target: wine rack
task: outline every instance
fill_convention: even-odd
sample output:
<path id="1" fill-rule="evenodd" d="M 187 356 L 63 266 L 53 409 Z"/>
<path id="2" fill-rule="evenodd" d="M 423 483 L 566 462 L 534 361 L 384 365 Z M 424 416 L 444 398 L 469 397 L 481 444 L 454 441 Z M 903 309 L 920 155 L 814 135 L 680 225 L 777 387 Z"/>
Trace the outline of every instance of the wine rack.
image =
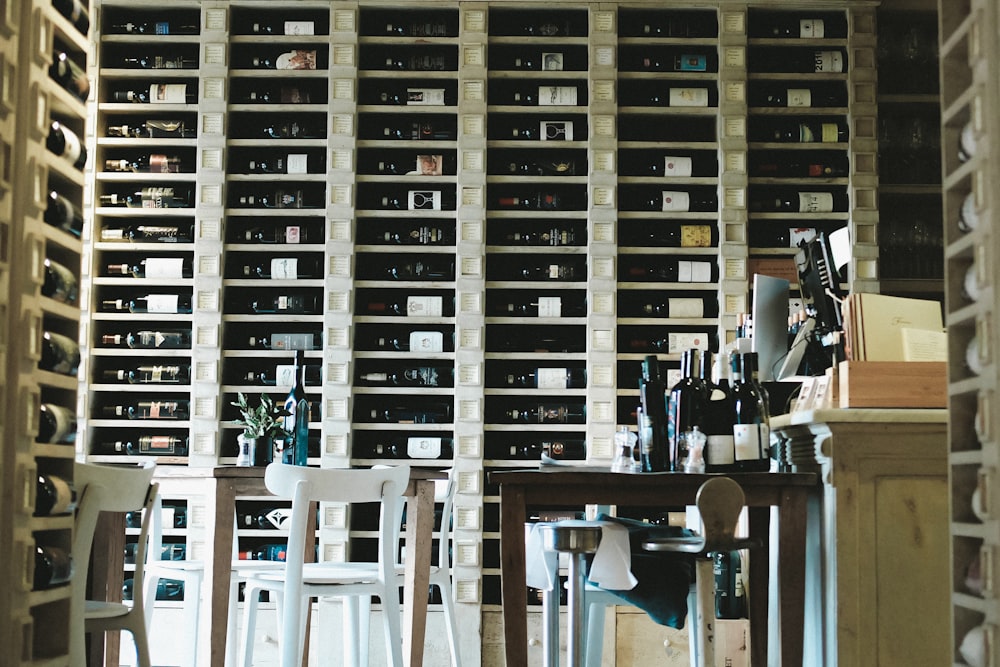
<path id="1" fill-rule="evenodd" d="M 997 462 L 996 400 L 997 370 L 995 358 L 997 321 L 995 287 L 998 282 L 995 230 L 1000 203 L 991 184 L 997 177 L 996 147 L 1000 129 L 997 119 L 998 100 L 996 39 L 999 28 L 996 4 L 986 2 L 942 2 L 938 4 L 941 77 L 941 158 L 946 288 L 945 297 L 949 350 L 949 452 L 951 496 L 952 630 L 953 660 L 956 665 L 1000 665 L 996 649 L 996 601 L 992 576 L 987 575 L 1000 549 L 993 524 L 998 513 L 996 488 Z"/>
<path id="2" fill-rule="evenodd" d="M 0 240 L 0 357 L 4 374 L 0 397 L 7 417 L 3 423 L 3 494 L 9 501 L 0 535 L 4 548 L 4 588 L 8 593 L 0 604 L 0 616 L 4 617 L 3 663 L 13 665 L 65 664 L 69 654 L 70 592 L 71 572 L 59 564 L 71 565 L 73 530 L 72 506 L 60 505 L 59 495 L 70 495 L 77 433 L 80 310 L 82 206 L 85 198 L 86 124 L 90 82 L 87 75 L 89 17 L 87 10 L 72 3 L 0 2 Z"/>
<path id="3" fill-rule="evenodd" d="M 491 649 L 478 643 L 482 618 L 499 604 L 497 492 L 485 483 L 489 469 L 536 464 L 541 456 L 606 464 L 618 426 L 634 427 L 641 360 L 651 353 L 675 374 L 683 348 L 702 345 L 715 348 L 734 339 L 737 313 L 749 310 L 749 282 L 756 269 L 791 265 L 793 230 L 851 228 L 855 251 L 849 273 L 852 290 L 879 290 L 874 9 L 858 3 L 835 9 L 749 6 L 728 2 L 691 8 L 565 2 L 543 7 L 502 3 L 303 2 L 281 9 L 252 0 L 178 1 L 166 12 L 150 0 L 101 0 L 98 23 L 92 208 L 95 226 L 88 243 L 89 328 L 84 351 L 90 384 L 80 447 L 91 459 L 118 460 L 102 443 L 134 443 L 143 435 L 179 449 L 158 462 L 193 467 L 236 462 L 236 395 L 283 397 L 293 348 L 305 347 L 306 390 L 313 402 L 309 463 L 324 466 L 368 465 L 391 459 L 434 468 L 455 467 L 458 484 L 455 574 L 458 601 L 481 613 L 463 615 L 465 648 L 492 660 Z M 364 515 L 321 511 L 319 557 L 339 558 L 366 533 Z M 130 400 L 185 404 L 185 419 L 127 420 L 105 415 L 128 387 Z M 831 203 L 829 211 L 785 212 L 756 202 L 783 201 L 801 192 Z M 815 73 L 815 51 L 835 51 L 846 66 L 838 73 Z M 177 347 L 127 347 L 144 330 Z M 775 101 L 790 92 L 811 97 L 809 108 Z M 156 277 L 165 264 L 181 272 L 178 278 Z M 149 375 L 154 366 L 158 383 L 126 381 Z"/>

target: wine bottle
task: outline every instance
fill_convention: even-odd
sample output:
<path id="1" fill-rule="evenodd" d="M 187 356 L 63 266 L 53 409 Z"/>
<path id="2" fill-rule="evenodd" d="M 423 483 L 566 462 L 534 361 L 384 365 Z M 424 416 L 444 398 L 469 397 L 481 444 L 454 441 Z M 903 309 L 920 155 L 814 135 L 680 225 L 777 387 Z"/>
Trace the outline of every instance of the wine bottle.
<path id="1" fill-rule="evenodd" d="M 125 368 L 107 369 L 102 372 L 102 381 L 106 382 L 136 384 L 189 384 L 191 367 L 187 364 L 175 365 L 144 365 Z"/>
<path id="2" fill-rule="evenodd" d="M 64 335 L 45 330 L 42 334 L 41 355 L 38 365 L 38 369 L 70 376 L 77 374 L 80 361 L 80 354 L 79 345 L 72 339 Z"/>
<path id="3" fill-rule="evenodd" d="M 566 246 L 577 245 L 577 230 L 571 226 L 558 226 L 536 229 L 512 230 L 504 233 L 503 240 L 507 245 L 558 246 Z"/>
<path id="4" fill-rule="evenodd" d="M 42 296 L 46 296 L 62 303 L 73 304 L 78 300 L 78 281 L 74 273 L 67 267 L 46 257 L 43 264 L 44 278 L 40 292 Z"/>
<path id="5" fill-rule="evenodd" d="M 244 103 L 253 104 L 312 104 L 313 89 L 302 85 L 278 85 L 268 86 L 261 82 L 260 87 L 247 89 L 233 92 L 234 98 Z"/>
<path id="6" fill-rule="evenodd" d="M 657 265 L 642 264 L 624 265 L 624 279 L 635 281 L 680 282 L 712 282 L 717 279 L 718 268 L 712 261 L 684 260 L 668 259 L 658 259 Z"/>
<path id="7" fill-rule="evenodd" d="M 143 243 L 189 243 L 194 241 L 194 224 L 141 224 L 139 225 L 127 225 L 119 227 L 105 227 L 101 229 L 100 238 L 101 242 L 128 241 Z"/>
<path id="8" fill-rule="evenodd" d="M 142 456 L 151 455 L 176 456 L 186 456 L 188 452 L 188 438 L 165 435 L 143 435 L 133 440 L 122 440 L 110 442 L 101 442 L 95 449 L 94 454 L 121 454 Z"/>
<path id="9" fill-rule="evenodd" d="M 749 52 L 749 70 L 757 72 L 821 73 L 842 73 L 848 71 L 848 59 L 846 51 L 842 49 L 778 48 L 751 48 Z"/>
<path id="10" fill-rule="evenodd" d="M 197 21 L 186 17 L 182 20 L 174 21 L 165 20 L 159 21 L 118 21 L 110 24 L 107 32 L 121 34 L 168 35 L 191 35 L 198 34 L 200 30 Z"/>
<path id="11" fill-rule="evenodd" d="M 105 171 L 118 172 L 149 173 L 178 173 L 184 171 L 180 157 L 161 154 L 147 154 L 137 156 L 134 160 L 122 159 L 110 159 L 105 161 Z"/>
<path id="12" fill-rule="evenodd" d="M 730 364 L 729 353 L 721 353 L 715 356 L 714 377 L 709 387 L 708 401 L 702 426 L 706 436 L 706 443 L 704 452 L 705 468 L 706 472 L 731 472 L 735 470 L 735 452 L 734 427 L 736 416 L 736 407 L 730 380 Z"/>
<path id="13" fill-rule="evenodd" d="M 55 190 L 51 190 L 48 194 L 46 201 L 46 208 L 43 219 L 48 224 L 78 237 L 82 236 L 83 216 L 79 208 L 71 201 Z"/>
<path id="14" fill-rule="evenodd" d="M 195 128 L 188 128 L 184 120 L 176 119 L 147 119 L 146 121 L 133 125 L 108 125 L 107 130 L 107 137 L 156 138 L 196 138 L 197 132 Z"/>
<path id="15" fill-rule="evenodd" d="M 821 107 L 846 107 L 848 103 L 846 88 L 841 84 L 826 85 L 795 81 L 787 83 L 775 83 L 761 82 L 751 86 L 748 95 L 750 107 L 802 107 L 806 108 Z"/>
<path id="16" fill-rule="evenodd" d="M 668 12 L 661 10 L 643 12 L 633 11 L 621 12 L 621 36 L 658 38 L 667 37 L 715 37 L 719 29 L 714 12 L 694 11 L 674 11 Z"/>
<path id="17" fill-rule="evenodd" d="M 719 619 L 738 619 L 747 617 L 746 601 L 742 581 L 742 560 L 740 551 L 718 551 L 713 554 L 713 573 L 715 580 L 715 617 Z"/>
<path id="18" fill-rule="evenodd" d="M 58 121 L 52 121 L 46 141 L 46 148 L 58 157 L 63 159 L 75 168 L 82 171 L 87 161 L 87 150 L 76 133 L 64 126 Z"/>
<path id="19" fill-rule="evenodd" d="M 321 138 L 324 133 L 322 129 L 294 120 L 280 121 L 268 124 L 262 127 L 262 136 L 267 139 L 312 139 Z"/>
<path id="20" fill-rule="evenodd" d="M 384 24 L 384 34 L 394 36 L 431 37 L 442 37 L 455 36 L 457 33 L 443 20 L 436 20 L 412 21 L 401 22 L 388 22 Z"/>
<path id="21" fill-rule="evenodd" d="M 250 370 L 242 375 L 242 379 L 245 383 L 269 386 L 293 386 L 298 368 L 293 365 L 276 365 L 275 367 L 258 370 Z M 304 365 L 301 370 L 303 385 L 319 385 L 322 381 L 321 367 L 317 365 Z"/>
<path id="22" fill-rule="evenodd" d="M 619 245 L 624 246 L 649 247 L 714 247 L 718 241 L 718 231 L 715 225 L 699 224 L 664 224 L 658 220 L 654 222 L 641 222 L 637 224 L 621 226 L 619 230 Z"/>
<path id="23" fill-rule="evenodd" d="M 544 456 L 548 458 L 559 460 L 586 460 L 586 445 L 584 440 L 564 439 L 549 441 L 531 442 L 510 446 L 509 459 L 539 460 Z"/>
<path id="24" fill-rule="evenodd" d="M 669 470 L 683 471 L 688 458 L 687 444 L 696 428 L 700 430 L 704 428 L 710 392 L 709 384 L 706 380 L 706 366 L 711 366 L 711 352 L 696 349 L 688 349 L 681 356 L 681 380 L 670 390 L 667 409 L 669 460 Z"/>
<path id="25" fill-rule="evenodd" d="M 396 316 L 431 317 L 450 317 L 454 315 L 454 299 L 445 300 L 442 296 L 430 295 L 410 295 L 403 300 L 389 301 L 368 301 L 363 305 L 364 311 L 370 314 Z"/>
<path id="26" fill-rule="evenodd" d="M 586 423 L 586 408 L 585 404 L 567 403 L 555 403 L 553 404 L 539 404 L 516 408 L 507 409 L 505 413 L 507 420 L 512 423 L 565 424 L 581 424 Z"/>
<path id="27" fill-rule="evenodd" d="M 49 69 L 49 76 L 67 91 L 81 102 L 86 102 L 90 93 L 90 83 L 85 71 L 66 53 L 59 51 L 54 56 L 53 62 Z"/>
<path id="28" fill-rule="evenodd" d="M 186 314 L 192 312 L 192 299 L 190 295 L 182 294 L 150 294 L 132 299 L 128 303 L 128 310 L 132 313 Z"/>
<path id="29" fill-rule="evenodd" d="M 367 372 L 359 374 L 358 379 L 359 384 L 377 386 L 452 387 L 454 383 L 453 377 L 454 373 L 453 367 L 435 366 L 415 366 L 383 371 Z"/>
<path id="30" fill-rule="evenodd" d="M 186 257 L 146 257 L 133 264 L 124 263 L 107 265 L 107 276 L 129 276 L 140 279 L 144 278 L 162 280 L 191 278 L 193 275 L 192 260 Z"/>
<path id="31" fill-rule="evenodd" d="M 959 139 L 958 156 L 959 161 L 964 163 L 972 159 L 976 154 L 978 150 L 978 139 L 973 122 L 970 119 L 962 128 Z"/>
<path id="32" fill-rule="evenodd" d="M 505 300 L 489 301 L 491 311 L 495 316 L 510 317 L 581 317 L 587 315 L 587 308 L 586 299 L 579 300 L 561 296 L 528 295 L 523 297 L 509 297 Z"/>
<path id="33" fill-rule="evenodd" d="M 672 212 L 706 212 L 718 210 L 718 200 L 716 195 L 706 190 L 663 190 L 656 196 L 649 197 L 641 203 L 644 210 Z"/>
<path id="34" fill-rule="evenodd" d="M 816 236 L 816 229 L 805 227 L 791 227 L 768 225 L 749 225 L 749 246 L 759 248 L 771 247 L 790 248 L 798 247 L 801 242 L 810 240 Z"/>
<path id="35" fill-rule="evenodd" d="M 374 227 L 376 221 L 371 220 L 365 229 L 357 230 L 362 243 L 407 245 L 449 245 L 454 243 L 454 232 L 448 228 L 431 224 L 399 225 Z M 379 220 L 379 224 L 386 225 L 385 221 Z"/>
<path id="36" fill-rule="evenodd" d="M 825 119 L 821 121 L 794 119 L 763 119 L 760 123 L 751 123 L 750 141 L 767 142 L 794 143 L 839 143 L 846 142 L 850 136 L 847 122 L 840 120 Z"/>
<path id="37" fill-rule="evenodd" d="M 443 402 L 434 402 L 415 407 L 403 405 L 384 408 L 374 408 L 369 410 L 369 420 L 374 422 L 393 423 L 450 423 L 452 419 L 452 404 Z"/>
<path id="38" fill-rule="evenodd" d="M 184 581 L 172 579 L 161 579 L 158 580 L 156 590 L 154 597 L 156 601 L 182 601 L 184 597 Z M 134 582 L 134 578 L 128 578 L 123 581 L 122 590 L 122 600 L 129 601 L 133 599 Z"/>
<path id="39" fill-rule="evenodd" d="M 380 69 L 404 71 L 437 71 L 454 70 L 456 66 L 447 55 L 431 53 L 421 53 L 410 55 L 388 56 L 383 59 Z"/>
<path id="40" fill-rule="evenodd" d="M 73 483 L 57 475 L 39 474 L 36 479 L 36 491 L 34 516 L 54 516 L 72 513 L 76 506 L 77 496 Z"/>
<path id="41" fill-rule="evenodd" d="M 141 400 L 128 403 L 122 403 L 103 407 L 102 416 L 106 418 L 126 418 L 130 420 L 148 419 L 153 420 L 186 420 L 190 418 L 189 401 L 184 400 L 156 401 Z"/>
<path id="42" fill-rule="evenodd" d="M 130 53 L 122 58 L 121 66 L 125 68 L 140 69 L 193 69 L 198 67 L 198 59 L 179 54 L 138 54 Z"/>
<path id="43" fill-rule="evenodd" d="M 261 195 L 254 194 L 238 196 L 237 205 L 241 207 L 254 208 L 272 208 L 277 209 L 300 208 L 309 208 L 314 206 L 305 199 L 302 189 L 290 190 L 280 189 Z"/>
<path id="44" fill-rule="evenodd" d="M 394 263 L 384 268 L 386 277 L 396 280 L 416 281 L 423 280 L 454 280 L 455 274 L 454 260 L 440 259 L 429 257 L 425 260 L 403 261 Z"/>
<path id="45" fill-rule="evenodd" d="M 663 300 L 656 299 L 660 295 L 644 294 L 636 299 L 625 293 L 619 292 L 619 310 L 622 315 L 628 317 L 667 318 L 694 318 L 715 317 L 717 313 L 716 301 L 699 297 L 685 296 L 669 297 Z"/>
<path id="46" fill-rule="evenodd" d="M 246 64 L 249 68 L 256 69 L 297 70 L 317 70 L 317 51 L 313 49 L 292 49 L 275 54 L 264 54 L 251 56 Z"/>
<path id="47" fill-rule="evenodd" d="M 248 33 L 258 35 L 311 35 L 315 34 L 315 22 L 311 20 L 266 21 L 262 19 L 251 22 Z"/>
<path id="48" fill-rule="evenodd" d="M 733 395 L 735 407 L 734 440 L 735 459 L 737 468 L 743 471 L 767 471 L 770 465 L 769 454 L 770 441 L 768 400 L 766 392 L 757 380 L 757 353 L 747 352 L 732 357 Z"/>
<path id="49" fill-rule="evenodd" d="M 290 527 L 291 517 L 290 507 L 275 507 L 246 512 L 237 512 L 237 527 L 245 529 L 270 530 L 286 530 Z"/>
<path id="50" fill-rule="evenodd" d="M 99 195 L 98 205 L 108 207 L 120 207 L 154 209 L 188 207 L 192 206 L 191 191 L 177 190 L 172 187 L 159 187 L 149 186 L 130 193 L 110 193 Z"/>
<path id="51" fill-rule="evenodd" d="M 35 548 L 33 582 L 33 590 L 45 590 L 69 583 L 73 574 L 73 563 L 71 555 L 67 550 L 53 546 L 36 544 Z"/>
<path id="52" fill-rule="evenodd" d="M 382 138 L 388 140 L 392 139 L 405 140 L 454 140 L 456 134 L 454 130 L 428 121 L 422 122 L 417 121 L 393 126 L 384 127 L 382 131 Z"/>
<path id="53" fill-rule="evenodd" d="M 312 173 L 323 173 L 325 166 L 325 161 L 321 155 L 302 153 L 294 153 L 290 154 L 272 154 L 266 155 L 262 158 L 253 158 L 248 161 L 244 173 L 257 174 Z"/>
<path id="54" fill-rule="evenodd" d="M 250 312 L 257 314 L 318 314 L 322 312 L 319 297 L 313 294 L 282 294 L 271 297 L 261 297 L 252 300 L 249 305 Z"/>
<path id="55" fill-rule="evenodd" d="M 750 175 L 755 177 L 778 178 L 838 178 L 847 176 L 849 171 L 848 158 L 846 154 L 832 154 L 828 152 L 821 153 L 795 154 L 789 155 L 790 151 L 759 154 L 751 153 L 750 166 Z"/>
<path id="56" fill-rule="evenodd" d="M 242 277 L 250 279 L 283 280 L 310 279 L 323 277 L 324 272 L 321 260 L 314 257 L 272 257 L 269 262 L 252 265 L 243 265 L 242 270 Z"/>
<path id="57" fill-rule="evenodd" d="M 382 209 L 401 210 L 455 210 L 456 202 L 454 192 L 438 190 L 407 190 L 405 195 L 392 193 L 382 196 L 377 202 L 377 207 Z"/>
<path id="58" fill-rule="evenodd" d="M 282 463 L 307 466 L 308 450 L 309 424 L 311 419 L 311 405 L 304 389 L 304 358 L 302 350 L 295 350 L 294 362 L 293 384 L 284 402 L 284 409 L 287 414 L 283 419 L 283 428 L 289 435 L 291 439 L 291 445 L 286 444 L 282 456 Z"/>
<path id="59" fill-rule="evenodd" d="M 505 386 L 544 389 L 586 388 L 587 383 L 586 368 L 548 367 L 539 367 L 528 372 L 517 374 L 511 373 L 504 376 Z"/>
<path id="60" fill-rule="evenodd" d="M 284 562 L 286 559 L 287 546 L 284 544 L 266 544 L 249 551 L 242 551 L 238 552 L 238 560 L 245 560 L 272 561 L 279 562 Z"/>
<path id="61" fill-rule="evenodd" d="M 52 6 L 76 28 L 82 35 L 87 36 L 89 31 L 90 21 L 88 6 L 79 0 L 52 0 Z"/>
<path id="62" fill-rule="evenodd" d="M 108 334 L 102 335 L 102 345 L 119 347 L 123 345 L 135 349 L 189 349 L 191 345 L 191 332 L 189 328 L 179 330 L 142 330 L 125 334 Z"/>
<path id="63" fill-rule="evenodd" d="M 194 86 L 189 87 L 187 83 L 152 83 L 146 88 L 132 88 L 113 91 L 111 101 L 117 103 L 152 104 L 192 104 L 197 102 L 197 96 Z"/>
<path id="64" fill-rule="evenodd" d="M 804 16 L 797 12 L 781 13 L 774 12 L 760 17 L 756 20 L 751 16 L 749 35 L 753 37 L 777 39 L 801 38 L 806 39 L 818 39 L 840 37 L 846 36 L 846 21 L 828 20 L 813 16 Z"/>
<path id="65" fill-rule="evenodd" d="M 310 242 L 309 228 L 303 225 L 291 224 L 279 224 L 272 227 L 253 227 L 245 231 L 240 240 L 248 243 L 271 244 L 301 244 Z"/>
<path id="66" fill-rule="evenodd" d="M 72 444 L 76 441 L 77 419 L 75 411 L 60 405 L 49 403 L 41 403 L 40 408 L 38 431 L 35 442 L 61 444 Z"/>
<path id="67" fill-rule="evenodd" d="M 666 405 L 666 393 L 665 384 L 661 374 L 657 357 L 648 354 L 642 362 L 642 375 L 639 384 L 641 411 L 648 423 L 644 435 L 640 435 L 641 450 L 640 454 L 641 468 L 643 472 L 657 472 L 669 470 L 669 454 L 668 427 Z"/>
<path id="68" fill-rule="evenodd" d="M 507 208 L 511 208 L 533 210 L 559 210 L 569 208 L 566 201 L 559 193 L 547 192 L 536 192 L 520 196 L 502 196 L 497 199 L 498 207 L 502 209 Z"/>
<path id="69" fill-rule="evenodd" d="M 637 55 L 631 68 L 641 71 L 686 72 L 701 72 L 716 71 L 718 64 L 714 53 L 700 53 L 656 50 L 650 50 Z"/>
<path id="70" fill-rule="evenodd" d="M 980 219 L 975 198 L 975 193 L 969 192 L 964 198 L 959 210 L 959 215 L 957 225 L 960 231 L 967 233 L 978 228 Z"/>
<path id="71" fill-rule="evenodd" d="M 252 349 L 281 350 L 312 350 L 319 349 L 322 334 L 309 332 L 299 333 L 283 333 L 273 332 L 269 335 L 261 336 L 250 336 L 247 340 L 247 348 Z"/>
<path id="72" fill-rule="evenodd" d="M 402 335 L 394 337 L 379 337 L 374 340 L 374 349 L 400 351 L 411 351 L 424 353 L 452 351 L 454 347 L 454 333 L 447 335 L 440 331 L 432 331 L 412 330 Z"/>
<path id="73" fill-rule="evenodd" d="M 454 452 L 453 440 L 449 438 L 436 436 L 412 436 L 410 437 L 390 437 L 383 441 L 355 444 L 353 455 L 357 458 L 436 459 L 448 460 L 453 458 Z"/>
<path id="74" fill-rule="evenodd" d="M 761 192 L 751 191 L 750 206 L 750 211 L 767 212 L 822 213 L 848 211 L 848 205 L 847 195 L 843 192 L 823 191 L 767 191 Z"/>

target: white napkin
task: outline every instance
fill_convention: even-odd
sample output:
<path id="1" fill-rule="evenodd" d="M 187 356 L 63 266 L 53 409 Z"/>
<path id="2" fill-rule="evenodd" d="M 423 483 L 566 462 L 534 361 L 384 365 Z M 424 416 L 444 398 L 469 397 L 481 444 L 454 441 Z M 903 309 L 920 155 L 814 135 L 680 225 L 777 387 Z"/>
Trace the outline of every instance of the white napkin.
<path id="1" fill-rule="evenodd" d="M 587 579 L 605 589 L 616 590 L 629 590 L 635 587 L 637 581 L 631 572 L 631 559 L 628 529 L 619 524 L 605 521 L 564 520 L 556 525 L 587 527 L 601 526 L 602 536 Z M 541 531 L 537 530 L 538 524 L 533 524 L 529 529 L 526 538 L 526 583 L 531 587 L 542 590 L 552 590 L 557 574 L 555 564 L 557 560 L 543 551 Z"/>

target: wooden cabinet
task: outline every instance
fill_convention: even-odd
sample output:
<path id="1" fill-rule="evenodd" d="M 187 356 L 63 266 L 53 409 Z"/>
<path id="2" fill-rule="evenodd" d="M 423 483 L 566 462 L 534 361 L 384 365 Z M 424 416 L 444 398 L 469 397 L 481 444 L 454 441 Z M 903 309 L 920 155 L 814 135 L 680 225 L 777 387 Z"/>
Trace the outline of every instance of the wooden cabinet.
<path id="1" fill-rule="evenodd" d="M 811 519 L 812 533 L 807 599 L 813 601 L 807 618 L 821 621 L 819 627 L 806 628 L 807 664 L 850 665 L 944 665 L 949 661 L 949 629 L 940 621 L 947 613 L 949 592 L 948 563 L 947 413 L 943 410 L 882 410 L 850 409 L 795 413 L 772 419 L 772 429 L 786 448 L 790 462 L 802 469 L 820 469 L 823 483 L 817 491 L 817 515 Z"/>

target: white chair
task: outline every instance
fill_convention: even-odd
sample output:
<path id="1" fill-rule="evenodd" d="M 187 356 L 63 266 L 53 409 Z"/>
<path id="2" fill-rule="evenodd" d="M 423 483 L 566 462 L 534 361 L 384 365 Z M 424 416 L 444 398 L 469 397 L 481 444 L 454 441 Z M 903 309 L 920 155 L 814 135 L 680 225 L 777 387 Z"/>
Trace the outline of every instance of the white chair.
<path id="1" fill-rule="evenodd" d="M 74 470 L 74 479 L 80 497 L 74 527 L 73 554 L 77 569 L 72 580 L 70 644 L 71 664 L 75 667 L 86 665 L 85 633 L 127 629 L 132 633 L 139 667 L 151 667 L 143 604 L 142 585 L 133 586 L 133 604 L 85 599 L 90 557 L 98 519 L 100 512 L 122 512 L 145 509 L 137 544 L 134 582 L 142 581 L 152 509 L 159 486 L 151 481 L 156 463 L 149 461 L 140 466 L 113 466 L 76 463 Z"/>
<path id="2" fill-rule="evenodd" d="M 395 557 L 397 542 L 393 539 L 399 523 L 399 501 L 408 483 L 409 466 L 376 469 L 323 469 L 272 463 L 265 471 L 265 483 L 269 491 L 282 498 L 292 498 L 292 514 L 285 568 L 280 572 L 261 572 L 248 574 L 244 597 L 245 617 L 242 638 L 244 665 L 252 665 L 253 638 L 260 590 L 276 591 L 283 600 L 280 626 L 280 667 L 298 667 L 302 661 L 308 604 L 313 597 L 343 597 L 345 610 L 345 664 L 358 664 L 357 650 L 364 636 L 359 625 L 361 602 L 376 594 L 381 600 L 386 641 L 386 654 L 394 667 L 403 667 L 401 624 Z M 303 563 L 311 501 L 347 503 L 381 502 L 377 567 L 372 568 L 370 563 Z"/>

